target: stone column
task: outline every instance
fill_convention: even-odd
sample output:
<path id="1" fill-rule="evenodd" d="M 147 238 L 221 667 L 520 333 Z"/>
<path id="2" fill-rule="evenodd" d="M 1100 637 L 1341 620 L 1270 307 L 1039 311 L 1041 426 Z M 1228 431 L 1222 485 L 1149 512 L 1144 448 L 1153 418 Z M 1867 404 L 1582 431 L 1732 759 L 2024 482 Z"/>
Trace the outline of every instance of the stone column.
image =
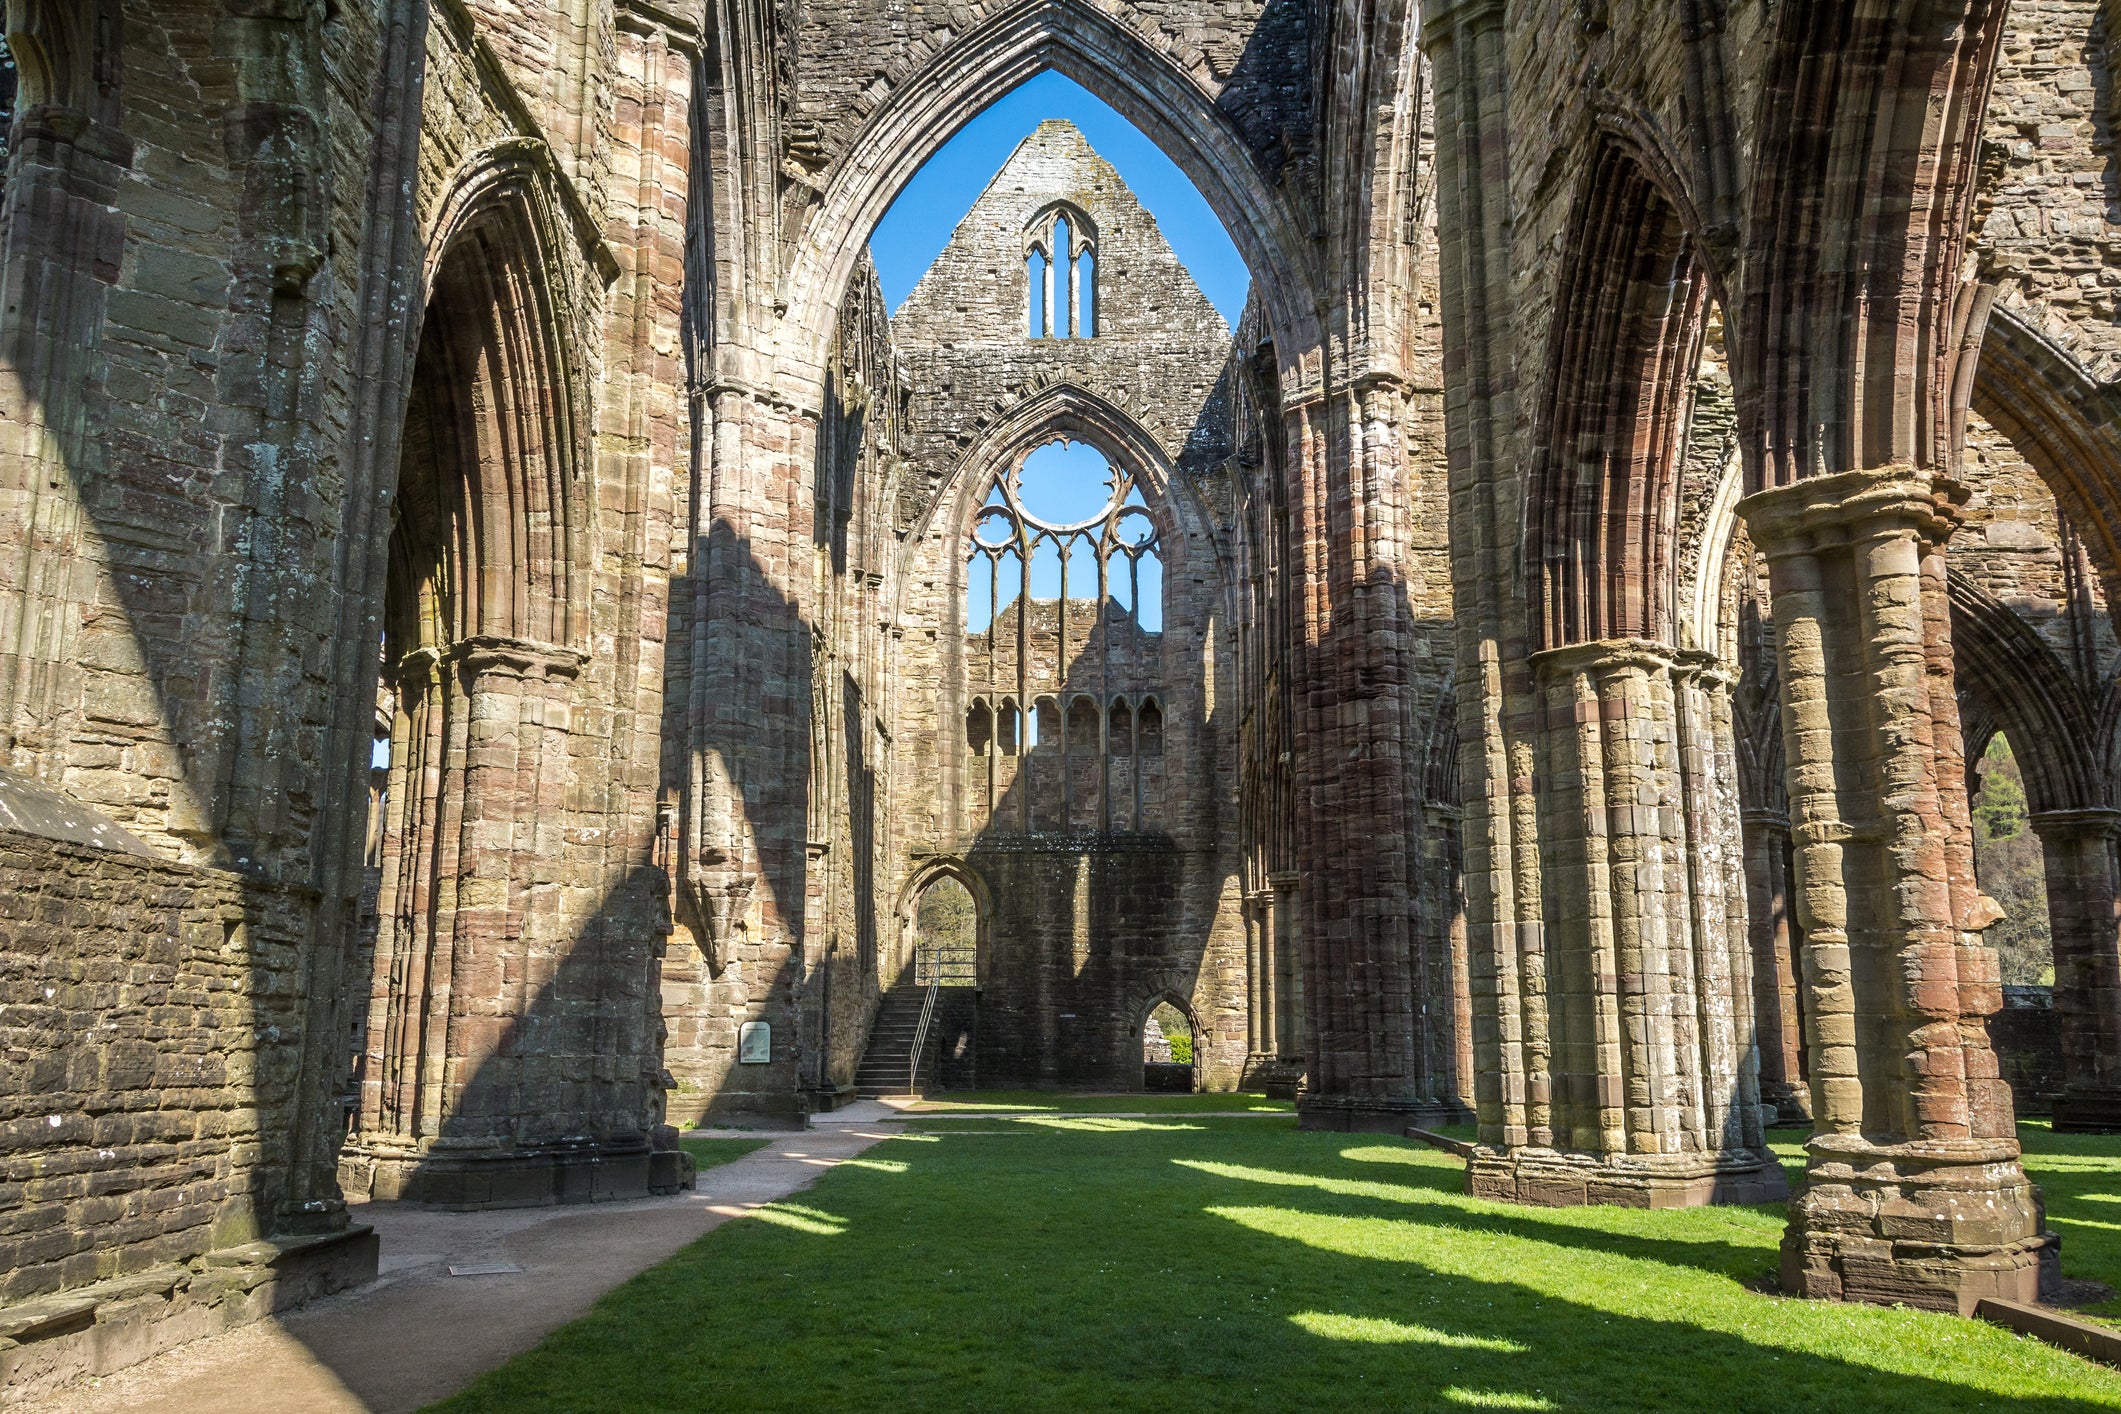
<path id="1" fill-rule="evenodd" d="M 1584 643 L 1545 651 L 1533 659 L 1541 696 L 1544 793 L 1540 834 L 1551 1073 L 1527 1075 L 1528 1094 L 1548 1097 L 1551 1137 L 1547 1143 L 1481 1146 L 1468 1167 L 1469 1193 L 1554 1206 L 1601 1202 L 1656 1207 L 1771 1200 L 1787 1192 L 1779 1165 L 1762 1147 L 1751 1049 L 1734 1024 L 1745 938 L 1715 839 L 1735 815 L 1710 796 L 1698 736 L 1714 740 L 1715 715 L 1698 668 L 1664 645 L 1631 639 Z"/>
<path id="2" fill-rule="evenodd" d="M 1809 1122 L 1811 1118 L 1810 1093 L 1804 1082 L 1802 1029 L 1797 986 L 1795 939 L 1789 904 L 1789 820 L 1775 811 L 1749 810 L 1743 818 L 1748 918 L 1754 976 L 1754 1026 L 1760 1065 L 1760 1087 L 1763 1104 L 1774 1106 L 1780 1116 Z"/>
<path id="3" fill-rule="evenodd" d="M 647 1140 L 638 1127 L 644 1099 L 642 1079 L 600 1058 L 599 1030 L 609 1026 L 596 976 L 602 942 L 592 924 L 567 912 L 562 866 L 572 689 L 584 657 L 574 650 L 509 638 L 481 636 L 440 654 L 425 648 L 407 656 L 397 675 L 402 707 L 393 745 L 398 789 L 384 879 L 361 1117 L 341 1165 L 349 1189 L 372 1197 L 482 1206 L 567 1200 L 614 1188 L 645 1187 Z M 524 1096 L 568 1097 L 569 1107 L 525 1110 Z"/>
<path id="4" fill-rule="evenodd" d="M 1283 871 L 1269 875 L 1270 935 L 1273 941 L 1273 1015 L 1272 1028 L 1276 1053 L 1283 1060 L 1301 1061 L 1306 1059 L 1307 1049 L 1302 1020 L 1304 1014 L 1303 975 L 1297 872 Z"/>
<path id="5" fill-rule="evenodd" d="M 1265 1010 L 1263 1004 L 1266 976 L 1263 966 L 1264 955 L 1261 922 L 1262 911 L 1259 892 L 1245 895 L 1242 910 L 1246 933 L 1248 978 L 1248 1049 L 1253 1056 L 1267 1053 L 1264 1028 Z"/>
<path id="6" fill-rule="evenodd" d="M 1454 1123 L 1471 1120 L 1471 1002 L 1465 952 L 1465 914 L 1460 877 L 1457 806 L 1431 802 L 1425 806 L 1417 930 L 1420 1026 L 1426 1087 Z"/>
<path id="7" fill-rule="evenodd" d="M 2054 1000 L 2063 1057 L 2064 1089 L 2054 1100 L 2054 1128 L 2062 1132 L 2107 1132 L 2121 1129 L 2121 934 L 2117 908 L 2115 834 L 2121 827 L 2121 811 L 2106 809 L 2039 811 L 2030 821 L 2042 844 L 2055 962 Z"/>
<path id="8" fill-rule="evenodd" d="M 1954 690 L 1943 544 L 1958 522 L 1963 487 L 1904 466 L 1815 477 L 1748 497 L 1740 511 L 1770 566 L 1806 994 L 1810 1079 L 1817 1132 L 1808 1144 L 1808 1188 L 1794 1201 L 1783 1247 L 1783 1285 L 1802 1296 L 1893 1302 L 1969 1314 L 1983 1295 L 2034 1300 L 2053 1252 L 2037 1192 L 2021 1169 L 2009 1094 L 1990 1048 L 1984 1019 L 2001 1006 L 1995 957 L 1979 935 L 1998 913 L 1975 887 L 1961 733 Z"/>
<path id="9" fill-rule="evenodd" d="M 1256 907 L 1260 921 L 1261 957 L 1260 993 L 1262 1014 L 1261 1050 L 1270 1057 L 1279 1058 L 1283 993 L 1282 978 L 1284 963 L 1280 934 L 1280 913 L 1276 906 L 1275 891 L 1270 887 L 1256 894 Z"/>

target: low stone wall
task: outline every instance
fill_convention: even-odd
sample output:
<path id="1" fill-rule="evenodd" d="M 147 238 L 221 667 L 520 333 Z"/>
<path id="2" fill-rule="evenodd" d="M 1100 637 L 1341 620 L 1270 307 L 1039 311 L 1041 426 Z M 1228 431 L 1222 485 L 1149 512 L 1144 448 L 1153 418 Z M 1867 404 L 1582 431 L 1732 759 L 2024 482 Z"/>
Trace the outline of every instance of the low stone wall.
<path id="1" fill-rule="evenodd" d="M 2063 1068 L 2059 1030 L 2050 987 L 2005 986 L 2003 1008 L 1989 1018 L 1989 1029 L 2002 1077 L 2011 1087 L 2015 1114 L 2041 1116 L 2052 1114 L 2052 1096 L 2063 1087 Z"/>
<path id="2" fill-rule="evenodd" d="M 126 851 L 0 830 L 0 1388 L 42 1384 L 124 1363 L 160 1347 L 374 1275 L 375 1248 L 362 1229 L 266 1240 L 288 1167 L 302 1045 L 297 949 L 312 905 L 303 895 Z M 165 1331 L 164 1318 L 191 1313 Z"/>

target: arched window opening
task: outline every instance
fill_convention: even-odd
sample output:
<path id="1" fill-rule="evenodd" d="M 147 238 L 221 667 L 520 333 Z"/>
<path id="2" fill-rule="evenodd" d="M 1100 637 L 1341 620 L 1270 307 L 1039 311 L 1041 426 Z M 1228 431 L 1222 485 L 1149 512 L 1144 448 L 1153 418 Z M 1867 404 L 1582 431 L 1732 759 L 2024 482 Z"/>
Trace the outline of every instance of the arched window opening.
<path id="1" fill-rule="evenodd" d="M 1051 602 L 1060 599 L 1062 587 L 1062 560 L 1059 537 L 1050 533 L 1037 535 L 1031 550 L 1029 580 L 1029 596 L 1035 600 Z"/>
<path id="2" fill-rule="evenodd" d="M 1006 615 L 1021 597 L 1024 577 L 1021 558 L 1016 551 L 1012 550 L 994 557 L 992 561 L 994 576 L 990 584 L 990 596 L 993 606 L 993 616 L 990 623 Z"/>
<path id="3" fill-rule="evenodd" d="M 1073 246 L 1069 224 L 1063 216 L 1054 223 L 1054 260 L 1057 271 L 1065 271 L 1065 277 L 1057 280 L 1055 315 L 1052 325 L 1056 337 L 1074 337 L 1073 313 L 1075 304 L 1073 293 L 1076 278 L 1074 261 L 1072 255 Z"/>
<path id="4" fill-rule="evenodd" d="M 1069 537 L 1065 568 L 1066 572 L 1065 598 L 1071 602 L 1095 603 L 1098 599 L 1099 579 L 1099 560 L 1096 538 L 1086 532 Z"/>
<path id="5" fill-rule="evenodd" d="M 1136 472 L 1092 445 L 1057 436 L 1030 448 L 999 472 L 972 513 L 966 554 L 966 698 L 994 703 L 994 752 L 1068 758 L 1068 773 L 1026 763 L 1023 776 L 987 782 L 983 801 L 972 801 L 974 823 L 1008 821 L 1025 830 L 1041 819 L 1073 821 L 1071 828 L 1131 831 L 1157 827 L 1162 787 L 1158 776 L 1075 768 L 1099 758 L 1160 755 L 1162 707 L 1146 696 L 1162 681 L 1163 540 L 1159 509 L 1152 507 Z M 1004 793 L 1014 793 L 1010 809 L 999 809 Z"/>
<path id="6" fill-rule="evenodd" d="M 1077 696 L 1070 704 L 1067 722 L 1067 743 L 1070 748 L 1094 751 L 1099 747 L 1100 714 L 1094 701 L 1089 696 Z"/>
<path id="7" fill-rule="evenodd" d="M 991 710 L 984 700 L 976 700 L 968 711 L 966 728 L 967 746 L 971 754 L 980 757 L 988 756 L 992 750 L 993 723 Z"/>
<path id="8" fill-rule="evenodd" d="M 1139 754 L 1143 756 L 1160 756 L 1162 752 L 1162 736 L 1163 718 L 1160 706 L 1155 699 L 1151 698 L 1142 702 L 1137 719 L 1137 737 Z"/>
<path id="9" fill-rule="evenodd" d="M 1017 704 L 1012 700 L 1005 699 L 998 710 L 996 735 L 999 753 L 1005 756 L 1015 756 L 1020 754 L 1020 725 L 1021 715 Z"/>
<path id="10" fill-rule="evenodd" d="M 1143 1086 L 1145 1090 L 1190 1093 L 1195 1087 L 1197 1048 L 1192 1024 L 1183 1011 L 1167 1001 L 1158 1004 L 1144 1022 L 1142 1036 L 1144 1071 Z"/>
<path id="11" fill-rule="evenodd" d="M 1130 557 L 1130 563 L 1135 620 L 1144 633 L 1161 633 L 1162 619 L 1164 588 L 1161 557 L 1152 546 L 1135 552 Z"/>
<path id="12" fill-rule="evenodd" d="M 1094 225 L 1078 210 L 1061 204 L 1045 209 L 1026 229 L 1027 335 L 1033 338 L 1085 338 L 1094 336 L 1095 322 L 1092 310 L 1096 237 Z"/>
<path id="13" fill-rule="evenodd" d="M 2005 916 L 1986 931 L 1985 938 L 1998 952 L 2005 987 L 2052 987 L 2056 978 L 2042 846 L 2031 826 L 2023 777 L 2007 738 L 1999 732 L 1992 736 L 1978 766 L 1980 786 L 1973 803 L 1975 865 L 1980 889 L 2003 909 Z"/>

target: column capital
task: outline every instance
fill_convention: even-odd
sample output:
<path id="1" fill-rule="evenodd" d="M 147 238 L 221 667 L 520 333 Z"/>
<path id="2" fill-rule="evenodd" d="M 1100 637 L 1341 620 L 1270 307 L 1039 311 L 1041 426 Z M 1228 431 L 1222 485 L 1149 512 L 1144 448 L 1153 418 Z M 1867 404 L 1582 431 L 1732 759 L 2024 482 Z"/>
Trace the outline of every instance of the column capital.
<path id="1" fill-rule="evenodd" d="M 435 647 L 423 645 L 404 654 L 392 668 L 395 684 L 402 693 L 410 684 L 427 685 L 436 679 L 442 655 Z"/>
<path id="2" fill-rule="evenodd" d="M 1771 560 L 1900 533 L 1911 533 L 1941 545 L 1958 528 L 1969 492 L 1959 481 L 1910 466 L 1890 466 L 1814 477 L 1749 495 L 1737 504 L 1753 544 Z"/>
<path id="3" fill-rule="evenodd" d="M 571 648 L 507 636 L 483 635 L 464 640 L 451 648 L 448 656 L 475 674 L 495 673 L 526 678 L 575 678 L 587 660 L 587 654 Z"/>
<path id="4" fill-rule="evenodd" d="M 1540 650 L 1529 656 L 1535 680 L 1546 682 L 1570 673 L 1604 673 L 1620 669 L 1635 668 L 1648 672 L 1668 670 L 1678 661 L 1681 651 L 1670 645 L 1646 639 L 1622 638 L 1593 640 Z"/>
<path id="5" fill-rule="evenodd" d="M 2081 808 L 2038 811 L 2028 814 L 2028 825 L 2045 840 L 2053 836 L 2112 836 L 2121 832 L 2121 809 L 2102 807 Z"/>
<path id="6" fill-rule="evenodd" d="M 1292 896 L 1297 891 L 1300 875 L 1295 871 L 1277 871 L 1266 876 L 1270 887 L 1269 892 L 1280 897 Z"/>

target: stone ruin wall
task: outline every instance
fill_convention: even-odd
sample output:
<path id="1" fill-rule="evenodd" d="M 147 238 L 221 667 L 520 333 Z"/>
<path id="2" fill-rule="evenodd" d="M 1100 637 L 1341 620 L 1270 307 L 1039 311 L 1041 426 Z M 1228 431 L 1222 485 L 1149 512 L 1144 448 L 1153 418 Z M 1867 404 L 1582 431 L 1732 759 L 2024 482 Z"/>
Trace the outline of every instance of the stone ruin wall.
<path id="1" fill-rule="evenodd" d="M 0 1121 L 0 1302 L 11 1303 L 157 1270 L 181 1287 L 207 1252 L 250 1242 L 269 1230 L 289 1177 L 288 1138 L 299 1093 L 304 1008 L 286 980 L 300 951 L 306 912 L 299 895 L 251 886 L 234 874 L 9 831 L 0 841 L 1 932 Z"/>
<path id="2" fill-rule="evenodd" d="M 812 656 L 805 679 L 812 760 L 802 812 L 807 868 L 795 950 L 747 928 L 717 968 L 690 927 L 680 920 L 663 965 L 664 1062 L 674 1083 L 668 1110 L 678 1124 L 736 1113 L 799 1114 L 805 1104 L 829 1108 L 848 1098 L 882 983 L 894 978 L 902 924 L 891 906 L 903 882 L 902 782 L 894 724 L 903 699 L 924 695 L 899 675 L 900 639 L 883 608 L 900 546 L 888 513 L 904 466 L 908 389 L 874 268 L 864 259 L 842 308 L 830 363 L 826 410 L 817 437 L 812 554 Z M 737 1063 L 740 1028 L 748 1020 L 772 1026 L 774 1059 L 767 1065 Z M 679 756 L 674 714 L 686 695 L 681 674 L 674 673 L 666 722 L 666 760 Z M 690 626 L 682 605 L 676 622 Z M 666 796 L 677 789 L 666 773 Z"/>
<path id="3" fill-rule="evenodd" d="M 1987 114 L 1976 249 L 1983 275 L 2002 285 L 2001 301 L 2065 347 L 2074 359 L 2104 379 L 2121 366 L 2121 269 L 2111 259 L 2121 227 L 2110 191 L 2117 96 L 2111 84 L 2115 37 L 2100 0 L 2030 0 L 2011 6 Z"/>
<path id="4" fill-rule="evenodd" d="M 358 1045 L 365 961 L 344 928 L 361 885 L 373 697 L 357 645 L 377 620 L 365 559 L 387 534 L 396 427 L 409 369 L 356 365 L 418 324 L 421 283 L 450 193 L 495 152 L 553 152 L 538 198 L 561 216 L 547 269 L 584 416 L 586 664 L 562 718 L 570 776 L 550 826 L 565 843 L 533 888 L 558 896 L 555 963 L 607 975 L 542 1003 L 584 1028 L 650 995 L 664 901 L 651 856 L 673 480 L 685 453 L 675 342 L 685 195 L 686 38 L 597 9 L 585 31 L 544 14 L 484 16 L 462 7 L 290 6 L 232 21 L 220 6 L 107 1 L 118 50 L 82 54 L 31 107 L 8 181 L 7 263 L 26 308 L 67 318 L 5 331 L 22 395 L 0 433 L 0 525 L 31 550 L 1 584 L 9 679 L 33 685 L 6 703 L 11 763 L 126 825 L 161 862 L 16 842 L 7 869 L 26 916 L 12 932 L 55 997 L 30 997 L 9 1052 L 62 1123 L 17 1125 L 11 1180 L 19 1294 L 139 1274 L 254 1235 L 326 1234 L 345 1221 L 332 1177 Z M 632 1088 L 615 1121 L 636 1131 L 661 1119 L 652 1029 L 633 1025 L 631 1048 L 592 1044 L 532 1086 L 536 1107 L 559 1110 L 592 1068 Z M 102 1010 L 109 1054 L 85 1060 L 54 1020 L 85 1003 Z M 88 118 L 86 131 L 45 124 L 40 99 Z M 418 155 L 403 189 L 388 174 L 398 152 Z M 29 4 L 9 7 L 19 33 L 44 23 Z M 77 1151 L 99 1145 L 94 1186 Z"/>
<path id="5" fill-rule="evenodd" d="M 1236 787 L 1225 568 L 1228 512 L 1210 474 L 1227 449 L 1221 377 L 1230 334 L 1116 174 L 1068 124 L 1047 123 L 1019 147 L 893 320 L 913 391 L 907 471 L 897 513 L 911 539 L 900 607 L 902 681 L 940 684 L 933 701 L 909 694 L 900 742 L 900 800 L 911 866 L 937 855 L 963 858 L 983 877 L 996 904 L 979 1021 L 980 1080 L 1138 1086 L 1141 1019 L 1167 993 L 1189 1004 L 1204 1033 L 1203 1074 L 1213 1088 L 1236 1083 L 1247 1047 L 1243 939 L 1235 828 Z M 1151 657 L 1124 686 L 1157 695 L 1165 717 L 1161 766 L 1145 766 L 1145 831 L 1087 840 L 1035 827 L 1059 822 L 1059 805 L 1036 786 L 1053 744 L 997 768 L 1009 773 L 1031 763 L 1035 829 L 1023 832 L 1013 773 L 998 794 L 997 820 L 982 823 L 984 783 L 976 790 L 964 741 L 971 648 L 963 627 L 963 538 L 1000 462 L 1050 439 L 1039 412 L 1079 393 L 1143 428 L 1178 472 L 1174 487 L 1143 486 L 1163 528 L 1164 630 L 1143 640 Z M 1025 225 L 1055 200 L 1071 201 L 1096 227 L 1095 338 L 1028 338 Z M 1084 669 L 1072 663 L 1059 697 L 1062 717 Z M 1084 440 L 1087 424 L 1064 418 L 1050 426 Z M 1094 618 L 1095 606 L 1070 603 L 1071 623 Z M 1052 620 L 1051 606 L 1033 603 L 1033 623 Z M 1124 450 L 1091 436 L 1115 462 Z"/>

